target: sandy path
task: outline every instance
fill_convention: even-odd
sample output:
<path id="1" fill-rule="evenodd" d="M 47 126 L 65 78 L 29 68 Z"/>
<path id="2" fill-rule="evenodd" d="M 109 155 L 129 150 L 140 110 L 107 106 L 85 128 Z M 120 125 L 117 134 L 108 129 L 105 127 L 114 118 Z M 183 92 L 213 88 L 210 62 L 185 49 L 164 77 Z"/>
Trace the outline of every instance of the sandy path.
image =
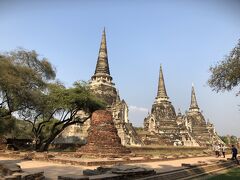
<path id="1" fill-rule="evenodd" d="M 86 169 L 94 169 L 97 167 L 91 166 L 92 167 L 82 166 L 66 165 L 49 162 L 39 161 L 21 161 L 3 157 L 0 157 L 0 161 L 5 160 L 9 160 L 17 162 L 21 167 L 24 171 L 44 171 L 44 174 L 47 179 L 55 180 L 60 175 L 73 174 L 77 175 L 81 175 L 83 170 Z M 208 162 L 214 160 L 224 159 L 225 158 L 205 157 L 196 157 L 198 158 L 193 158 L 174 160 L 164 161 L 152 162 L 142 163 L 138 163 L 128 164 L 131 165 L 145 167 L 149 168 L 153 168 L 158 172 L 162 172 L 177 169 L 182 168 L 181 165 L 183 163 L 196 163 L 199 161 L 203 161 Z"/>
<path id="2" fill-rule="evenodd" d="M 157 162 L 139 163 L 137 165 L 139 166 L 153 168 L 157 171 L 155 172 L 162 172 L 172 170 L 178 169 L 182 168 L 182 163 L 186 163 L 191 164 L 198 163 L 198 161 L 202 161 L 209 162 L 216 160 L 225 160 L 231 156 L 229 155 L 227 155 L 226 158 L 218 157 L 220 158 L 212 157 L 214 156 L 208 157 L 199 157 L 195 158 L 181 159 L 177 160 L 161 161 Z M 132 165 L 136 165 L 137 164 L 132 164 Z"/>

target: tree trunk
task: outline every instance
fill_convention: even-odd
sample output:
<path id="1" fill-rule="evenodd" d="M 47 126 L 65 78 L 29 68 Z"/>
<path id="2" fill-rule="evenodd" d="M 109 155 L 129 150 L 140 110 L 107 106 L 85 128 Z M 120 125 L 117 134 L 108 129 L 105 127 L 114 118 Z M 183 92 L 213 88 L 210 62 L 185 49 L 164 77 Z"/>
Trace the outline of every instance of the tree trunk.
<path id="1" fill-rule="evenodd" d="M 43 143 L 42 144 L 40 150 L 41 152 L 46 151 L 48 150 L 49 146 L 52 142 L 64 129 L 63 127 L 62 129 L 61 129 L 54 133 L 50 135 L 50 137 Z"/>

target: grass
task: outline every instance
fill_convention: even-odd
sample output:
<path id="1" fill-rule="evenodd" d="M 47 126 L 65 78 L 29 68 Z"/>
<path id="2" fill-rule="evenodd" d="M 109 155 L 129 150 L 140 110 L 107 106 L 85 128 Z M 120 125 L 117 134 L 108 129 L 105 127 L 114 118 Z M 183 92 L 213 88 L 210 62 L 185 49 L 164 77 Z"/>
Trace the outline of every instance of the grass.
<path id="1" fill-rule="evenodd" d="M 215 176 L 208 179 L 209 180 L 239 180 L 240 178 L 240 167 L 235 167 L 237 168 L 233 168 L 227 171 L 226 173 Z"/>

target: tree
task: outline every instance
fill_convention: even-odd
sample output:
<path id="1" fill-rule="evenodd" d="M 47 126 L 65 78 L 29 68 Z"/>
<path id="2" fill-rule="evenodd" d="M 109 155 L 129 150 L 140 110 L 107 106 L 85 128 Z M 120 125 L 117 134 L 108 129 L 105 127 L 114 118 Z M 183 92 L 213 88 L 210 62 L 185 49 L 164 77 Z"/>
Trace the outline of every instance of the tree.
<path id="1" fill-rule="evenodd" d="M 29 123 L 22 120 L 15 119 L 13 128 L 9 136 L 10 138 L 17 139 L 33 139 L 32 127 L 31 126 Z"/>
<path id="2" fill-rule="evenodd" d="M 7 135 L 11 133 L 14 129 L 15 124 L 15 120 L 14 117 L 8 118 L 10 117 L 4 115 L 8 113 L 7 110 L 3 109 L 0 108 L 0 115 L 5 116 L 1 118 L 0 119 L 0 135 Z"/>
<path id="3" fill-rule="evenodd" d="M 210 77 L 208 81 L 209 86 L 216 92 L 223 91 L 227 90 L 228 91 L 232 90 L 233 88 L 238 86 L 240 82 L 240 39 L 236 47 L 231 51 L 229 55 L 225 57 L 222 61 L 218 62 L 217 65 L 213 66 L 210 67 L 211 76 Z M 238 91 L 237 96 L 240 92 L 240 89 L 239 92 Z"/>
<path id="4" fill-rule="evenodd" d="M 229 145 L 230 144 L 229 139 L 227 136 L 220 136 L 220 139 L 227 145 Z"/>
<path id="5" fill-rule="evenodd" d="M 238 140 L 238 138 L 236 136 L 232 135 L 231 136 L 229 135 L 225 136 L 220 136 L 221 140 L 226 144 L 230 146 L 234 144 L 234 145 L 237 144 Z"/>
<path id="6" fill-rule="evenodd" d="M 24 120 L 30 124 L 35 143 L 35 148 L 42 151 L 47 150 L 50 144 L 58 134 L 62 132 L 67 126 L 78 123 L 80 124 L 90 117 L 92 112 L 100 108 L 104 108 L 104 104 L 98 99 L 91 94 L 87 85 L 83 83 L 75 83 L 72 88 L 66 88 L 60 83 L 53 81 L 56 75 L 54 69 L 47 59 L 45 58 L 40 59 L 38 55 L 35 51 L 28 51 L 21 49 L 0 56 L 0 119 L 4 122 L 8 122 L 17 113 L 19 119 Z M 85 111 L 85 116 L 79 116 L 76 114 L 80 111 Z"/>
<path id="7" fill-rule="evenodd" d="M 48 93 L 42 94 L 41 98 L 42 102 L 37 105 L 34 109 L 25 109 L 20 112 L 20 117 L 32 125 L 32 131 L 34 135 L 35 143 L 35 149 L 39 151 L 46 151 L 54 139 L 67 127 L 76 123 L 83 124 L 86 120 L 90 118 L 93 112 L 98 109 L 105 108 L 105 104 L 90 93 L 88 86 L 84 83 L 75 83 L 74 87 L 66 89 L 63 85 L 55 83 L 56 84 L 49 84 Z M 81 110 L 84 114 L 80 116 L 78 114 Z"/>
<path id="8" fill-rule="evenodd" d="M 13 51 L 7 54 L 0 55 L 0 110 L 1 108 L 0 118 L 10 119 L 13 113 L 24 108 L 34 106 L 38 102 L 38 97 L 46 87 L 49 80 L 53 80 L 56 76 L 55 71 L 51 65 L 46 58 L 40 59 L 38 54 L 34 51 L 27 51 L 22 49 L 18 49 L 20 50 Z"/>
<path id="9" fill-rule="evenodd" d="M 232 135 L 230 137 L 230 143 L 233 144 L 237 144 L 238 140 L 238 138 L 236 136 Z"/>
<path id="10" fill-rule="evenodd" d="M 13 130 L 16 121 L 12 114 L 26 107 L 30 107 L 34 105 L 38 99 L 38 94 L 47 86 L 47 81 L 55 78 L 55 71 L 50 64 L 46 58 L 40 59 L 38 55 L 35 51 L 27 51 L 23 49 L 19 49 L 8 53 L 0 55 L 0 127 L 0 134 L 4 134 L 8 133 Z"/>

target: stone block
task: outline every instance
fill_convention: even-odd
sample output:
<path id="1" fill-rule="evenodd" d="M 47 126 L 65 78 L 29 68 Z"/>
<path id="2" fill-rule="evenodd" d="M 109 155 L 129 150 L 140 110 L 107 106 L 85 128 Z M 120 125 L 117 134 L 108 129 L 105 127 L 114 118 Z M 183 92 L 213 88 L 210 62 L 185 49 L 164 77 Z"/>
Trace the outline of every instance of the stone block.
<path id="1" fill-rule="evenodd" d="M 89 180 L 114 180 L 112 179 L 117 180 L 122 180 L 123 179 L 123 175 L 116 174 L 112 174 L 108 173 L 110 174 L 105 174 L 97 175 L 89 177 Z"/>
<path id="2" fill-rule="evenodd" d="M 25 160 L 31 160 L 35 157 L 35 153 L 31 152 L 26 154 L 25 154 L 23 158 Z"/>
<path id="3" fill-rule="evenodd" d="M 21 176 L 18 176 L 11 175 L 7 176 L 4 176 L 4 180 L 21 180 Z"/>
<path id="4" fill-rule="evenodd" d="M 87 176 L 78 175 L 68 174 L 69 175 L 64 175 L 58 176 L 58 180 L 89 180 L 89 177 Z"/>
<path id="5" fill-rule="evenodd" d="M 181 166 L 184 167 L 190 167 L 192 165 L 188 163 L 182 163 Z"/>
<path id="6" fill-rule="evenodd" d="M 6 176 L 8 175 L 12 175 L 14 173 L 18 172 L 22 172 L 21 167 L 15 163 L 10 163 L 2 162 L 4 163 L 0 163 L 0 173 Z"/>
<path id="7" fill-rule="evenodd" d="M 33 172 L 35 173 L 28 172 L 24 172 L 22 175 L 22 180 L 42 180 L 46 177 L 44 177 L 44 172 L 40 171 L 41 172 Z"/>
<path id="8" fill-rule="evenodd" d="M 123 157 L 122 159 L 125 161 L 130 161 L 130 158 L 128 157 Z"/>
<path id="9" fill-rule="evenodd" d="M 130 153 L 129 157 L 130 156 L 131 157 L 135 157 L 138 156 L 134 153 Z"/>
<path id="10" fill-rule="evenodd" d="M 180 155 L 173 155 L 173 158 L 177 159 L 179 156 Z"/>
<path id="11" fill-rule="evenodd" d="M 151 160 L 151 157 L 147 156 L 145 156 L 144 155 L 143 160 Z"/>
<path id="12" fill-rule="evenodd" d="M 102 172 L 97 169 L 95 170 L 85 169 L 87 170 L 83 170 L 83 175 L 87 176 L 98 175 L 102 173 Z"/>

